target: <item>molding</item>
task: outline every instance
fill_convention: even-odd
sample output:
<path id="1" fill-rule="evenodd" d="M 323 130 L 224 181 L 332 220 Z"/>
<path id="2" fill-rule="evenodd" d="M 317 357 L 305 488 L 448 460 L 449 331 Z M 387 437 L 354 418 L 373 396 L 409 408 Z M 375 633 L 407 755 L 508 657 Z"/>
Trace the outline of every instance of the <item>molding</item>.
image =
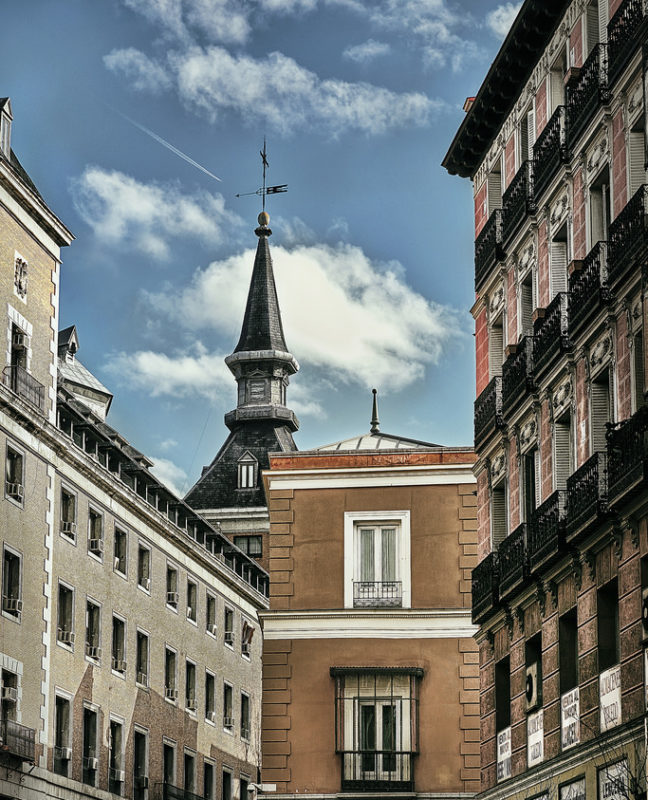
<path id="1" fill-rule="evenodd" d="M 352 469 L 344 468 L 296 470 L 272 470 L 262 472 L 267 481 L 269 491 L 276 489 L 301 489 L 410 486 L 415 485 L 447 485 L 477 483 L 473 473 L 473 464 L 415 467 L 376 467 Z"/>

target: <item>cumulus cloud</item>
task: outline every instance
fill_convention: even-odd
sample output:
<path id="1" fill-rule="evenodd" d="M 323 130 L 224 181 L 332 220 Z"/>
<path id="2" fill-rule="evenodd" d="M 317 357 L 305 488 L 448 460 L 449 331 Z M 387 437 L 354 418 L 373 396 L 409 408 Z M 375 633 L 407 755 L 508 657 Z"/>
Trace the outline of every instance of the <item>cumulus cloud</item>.
<path id="1" fill-rule="evenodd" d="M 249 21 L 250 9 L 242 0 L 123 0 L 126 6 L 143 16 L 151 22 L 161 27 L 168 36 L 186 43 L 190 41 L 196 33 L 206 36 L 212 41 L 234 44 L 240 44 L 246 41 L 250 33 Z"/>
<path id="2" fill-rule="evenodd" d="M 514 20 L 518 13 L 522 4 L 521 2 L 515 3 L 508 2 L 499 6 L 489 13 L 486 18 L 486 23 L 489 29 L 497 36 L 503 39 L 508 33 Z"/>
<path id="3" fill-rule="evenodd" d="M 158 94 L 171 87 L 171 80 L 163 66 L 152 60 L 142 52 L 134 48 L 128 48 L 114 51 L 104 57 L 104 63 L 109 70 L 123 73 L 129 81 L 132 88 L 138 91 L 145 91 L 154 94 Z"/>
<path id="4" fill-rule="evenodd" d="M 201 191 L 191 194 L 183 194 L 176 184 L 143 183 L 119 171 L 109 171 L 96 166 L 88 166 L 80 177 L 73 181 L 71 187 L 75 207 L 86 223 L 91 226 L 98 238 L 106 242 L 136 249 L 155 259 L 166 259 L 169 254 L 169 239 L 190 236 L 211 245 L 218 244 L 242 223 L 240 217 L 225 209 L 225 201 L 222 195 Z"/>
<path id="5" fill-rule="evenodd" d="M 150 471 L 178 497 L 183 497 L 187 487 L 187 475 L 185 471 L 170 460 L 162 457 L 153 457 L 154 464 Z"/>
<path id="6" fill-rule="evenodd" d="M 387 55 L 391 52 L 391 48 L 389 44 L 370 39 L 365 42 L 357 45 L 347 47 L 343 52 L 343 56 L 348 59 L 361 63 L 366 63 L 378 57 Z"/>

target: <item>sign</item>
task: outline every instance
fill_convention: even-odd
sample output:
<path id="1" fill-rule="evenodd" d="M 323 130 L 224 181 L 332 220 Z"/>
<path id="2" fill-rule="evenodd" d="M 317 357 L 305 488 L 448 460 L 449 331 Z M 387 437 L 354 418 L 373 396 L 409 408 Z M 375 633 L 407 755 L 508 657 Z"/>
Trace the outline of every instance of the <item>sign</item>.
<path id="1" fill-rule="evenodd" d="M 601 673 L 599 677 L 600 703 L 600 731 L 604 732 L 620 724 L 622 720 L 621 709 L 621 674 L 620 665 L 617 665 Z"/>
<path id="2" fill-rule="evenodd" d="M 511 733 L 511 728 L 508 727 L 497 733 L 497 782 L 503 781 L 511 777 L 512 773 L 512 756 Z"/>
<path id="3" fill-rule="evenodd" d="M 562 751 L 566 750 L 580 742 L 580 718 L 579 695 L 579 688 L 577 687 L 561 695 L 561 741 Z"/>
<path id="4" fill-rule="evenodd" d="M 571 783 L 560 786 L 559 791 L 559 800 L 586 800 L 585 777 Z"/>
<path id="5" fill-rule="evenodd" d="M 616 763 L 599 769 L 598 774 L 598 796 L 599 800 L 627 800 L 628 796 L 628 763 L 625 759 Z"/>
<path id="6" fill-rule="evenodd" d="M 537 713 L 527 716 L 527 764 L 529 768 L 540 763 L 544 760 L 544 740 L 543 717 L 543 711 L 541 708 Z"/>

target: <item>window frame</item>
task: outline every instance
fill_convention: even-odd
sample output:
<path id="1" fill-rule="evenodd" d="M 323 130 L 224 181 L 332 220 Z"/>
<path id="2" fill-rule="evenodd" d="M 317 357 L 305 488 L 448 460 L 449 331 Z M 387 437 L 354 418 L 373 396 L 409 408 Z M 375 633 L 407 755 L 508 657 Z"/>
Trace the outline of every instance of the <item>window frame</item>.
<path id="1" fill-rule="evenodd" d="M 57 626 L 57 635 L 56 637 L 57 645 L 62 647 L 69 651 L 74 651 L 75 635 L 75 608 L 76 592 L 74 586 L 59 578 L 58 582 L 57 599 L 57 616 L 56 620 Z M 70 622 L 70 630 L 61 627 L 61 588 L 65 589 L 71 595 Z M 63 641 L 59 636 L 59 631 L 70 634 L 70 642 Z"/>
<path id="2" fill-rule="evenodd" d="M 77 541 L 78 519 L 78 493 L 67 484 L 61 482 L 59 494 L 60 511 L 59 518 L 59 535 L 76 547 Z M 63 510 L 64 506 L 63 497 L 64 493 L 73 499 L 74 507 L 73 520 L 63 519 Z M 70 525 L 70 532 L 63 531 L 63 526 L 66 522 Z"/>
<path id="3" fill-rule="evenodd" d="M 7 439 L 5 449 L 4 497 L 8 500 L 15 506 L 19 508 L 24 508 L 24 491 L 26 466 L 25 451 Z M 20 466 L 19 473 L 20 481 L 9 480 L 9 464 L 10 452 L 19 462 Z M 9 493 L 9 486 L 20 487 L 15 489 L 13 494 Z M 19 493 L 19 499 L 15 496 Z M 17 477 L 12 474 L 12 478 Z"/>
<path id="4" fill-rule="evenodd" d="M 3 554 L 2 571 L 2 617 L 13 621 L 20 624 L 22 616 L 23 596 L 23 554 L 15 548 L 5 542 L 3 545 L 2 556 Z M 5 578 L 5 566 L 7 554 L 18 560 L 18 592 L 16 597 L 10 596 L 6 593 Z M 14 600 L 16 606 L 15 611 L 8 610 L 5 606 L 9 600 Z"/>
<path id="5" fill-rule="evenodd" d="M 138 552 L 137 575 L 137 588 L 149 595 L 151 594 L 152 553 L 152 548 L 142 540 L 138 538 Z M 148 576 L 144 577 L 141 575 L 140 568 L 140 555 L 141 551 L 146 551 L 148 554 Z M 140 581 L 144 580 L 148 581 L 146 586 Z"/>
<path id="6" fill-rule="evenodd" d="M 87 535 L 86 539 L 87 543 L 87 555 L 103 563 L 103 553 L 105 545 L 105 520 L 103 512 L 99 510 L 95 505 L 88 504 Z M 95 528 L 92 523 L 93 519 L 100 519 L 100 536 L 91 536 L 91 529 Z M 102 545 L 95 550 L 90 547 L 90 541 L 99 542 Z M 92 533 L 97 533 L 93 529 Z"/>
<path id="7" fill-rule="evenodd" d="M 127 667 L 127 644 L 128 640 L 127 627 L 127 619 L 121 615 L 113 611 L 112 616 L 111 639 L 111 669 L 113 674 L 124 679 Z M 123 624 L 122 647 L 122 659 L 115 658 L 114 646 L 115 626 L 115 620 Z M 123 669 L 119 669 L 115 667 L 115 662 L 123 662 Z"/>
<path id="8" fill-rule="evenodd" d="M 127 579 L 128 575 L 128 557 L 129 535 L 128 530 L 123 526 L 115 522 L 113 528 L 113 571 L 120 576 Z M 118 567 L 116 563 L 119 557 L 116 554 L 118 534 L 124 537 L 125 546 L 124 547 L 124 555 L 123 559 L 124 563 L 124 568 L 123 570 Z"/>

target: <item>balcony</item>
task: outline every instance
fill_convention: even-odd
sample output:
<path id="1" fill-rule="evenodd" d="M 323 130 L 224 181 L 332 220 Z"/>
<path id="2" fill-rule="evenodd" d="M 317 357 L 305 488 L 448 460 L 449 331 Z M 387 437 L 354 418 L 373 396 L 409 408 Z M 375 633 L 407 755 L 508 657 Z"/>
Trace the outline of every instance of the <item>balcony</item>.
<path id="1" fill-rule="evenodd" d="M 479 624 L 484 620 L 495 610 L 498 600 L 498 584 L 499 570 L 498 553 L 492 552 L 472 570 L 472 623 Z"/>
<path id="2" fill-rule="evenodd" d="M 391 791 L 400 792 L 412 792 L 414 788 L 412 753 L 408 751 L 369 749 L 365 750 L 341 751 L 343 768 L 342 777 L 342 791 L 373 792 Z"/>
<path id="3" fill-rule="evenodd" d="M 569 334 L 574 337 L 598 311 L 606 306 L 610 299 L 607 276 L 607 242 L 598 242 L 583 261 L 578 263 L 577 268 L 573 270 L 569 277 Z"/>
<path id="4" fill-rule="evenodd" d="M 500 576 L 499 589 L 500 598 L 504 599 L 522 587 L 528 576 L 528 567 L 526 541 L 527 537 L 527 525 L 523 523 L 501 542 L 498 549 L 499 567 Z"/>
<path id="5" fill-rule="evenodd" d="M 502 380 L 501 376 L 495 376 L 474 403 L 474 430 L 475 448 L 477 449 L 494 433 L 503 427 L 502 404 Z"/>
<path id="6" fill-rule="evenodd" d="M 560 554 L 564 547 L 565 539 L 565 524 L 567 505 L 566 491 L 558 490 L 551 495 L 533 512 L 532 517 L 527 533 L 529 564 L 530 572 L 536 572 L 550 565 Z"/>
<path id="7" fill-rule="evenodd" d="M 608 278 L 610 288 L 618 283 L 646 255 L 648 240 L 647 224 L 648 202 L 648 185 L 643 185 L 630 200 L 609 227 L 607 260 Z"/>
<path id="8" fill-rule="evenodd" d="M 2 719 L 0 722 L 0 753 L 18 758 L 19 760 L 34 763 L 35 759 L 35 730 L 8 719 Z"/>
<path id="9" fill-rule="evenodd" d="M 44 409 L 45 387 L 37 381 L 23 368 L 19 366 L 5 366 L 2 372 L 2 383 L 8 388 L 24 400 L 32 405 L 42 413 Z"/>
<path id="10" fill-rule="evenodd" d="M 482 286 L 496 262 L 504 257 L 504 252 L 502 246 L 502 213 L 501 209 L 495 209 L 492 213 L 475 242 L 475 288 L 476 292 Z"/>
<path id="11" fill-rule="evenodd" d="M 179 787 L 176 787 L 168 783 L 160 783 L 155 785 L 157 789 L 156 796 L 157 800 L 203 800 L 203 796 L 194 793 Z"/>
<path id="12" fill-rule="evenodd" d="M 587 532 L 592 524 L 596 523 L 607 511 L 607 488 L 606 453 L 596 452 L 585 463 L 567 479 L 567 508 L 566 541 L 571 544 L 581 535 Z"/>
<path id="13" fill-rule="evenodd" d="M 569 129 L 570 140 L 573 144 L 586 127 L 601 104 L 609 100 L 607 46 L 603 44 L 597 44 L 593 49 L 576 76 L 570 80 L 567 87 L 568 103 Z"/>
<path id="14" fill-rule="evenodd" d="M 534 187 L 534 162 L 530 160 L 523 163 L 503 196 L 502 209 L 502 241 L 504 248 L 523 222 L 527 215 L 535 213 L 536 209 Z"/>
<path id="15" fill-rule="evenodd" d="M 569 320 L 568 315 L 569 295 L 566 291 L 557 294 L 550 304 L 545 310 L 543 315 L 534 322 L 533 351 L 533 363 L 536 376 L 552 367 L 560 356 L 571 349 L 571 344 L 569 336 Z"/>
<path id="16" fill-rule="evenodd" d="M 566 106 L 562 105 L 557 108 L 535 143 L 533 150 L 534 154 L 534 171 L 535 195 L 537 199 L 549 184 L 561 165 L 569 162 L 569 154 L 567 128 L 567 113 Z"/>
<path id="17" fill-rule="evenodd" d="M 646 21 L 648 17 L 648 7 L 645 0 L 624 0 L 608 24 L 608 47 L 610 84 L 619 76 L 621 72 L 644 39 L 646 32 Z"/>
<path id="18" fill-rule="evenodd" d="M 386 581 L 382 582 L 366 581 L 353 582 L 353 604 L 355 608 L 398 608 L 402 607 L 402 583 L 399 581 Z"/>
<path id="19" fill-rule="evenodd" d="M 502 370 L 502 410 L 505 417 L 521 403 L 534 388 L 533 365 L 533 337 L 527 336 L 522 339 L 519 344 L 511 347 L 511 353 L 504 363 Z"/>
<path id="20" fill-rule="evenodd" d="M 611 426 L 608 435 L 608 500 L 611 507 L 617 504 L 630 493 L 642 486 L 646 475 L 646 467 L 648 463 L 648 407 L 644 406 L 637 411 L 631 418 Z"/>

